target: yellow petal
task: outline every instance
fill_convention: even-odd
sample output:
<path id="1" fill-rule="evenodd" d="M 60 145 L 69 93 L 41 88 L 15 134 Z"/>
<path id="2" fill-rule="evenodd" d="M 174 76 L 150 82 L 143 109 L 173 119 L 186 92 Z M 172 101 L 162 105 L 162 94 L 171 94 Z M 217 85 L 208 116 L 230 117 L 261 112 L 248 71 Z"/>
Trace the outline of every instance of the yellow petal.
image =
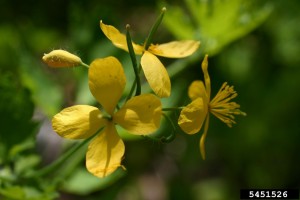
<path id="1" fill-rule="evenodd" d="M 178 122 L 179 125 L 184 132 L 188 134 L 194 134 L 200 131 L 207 114 L 208 108 L 207 104 L 205 104 L 202 98 L 197 98 L 189 104 L 184 108 L 182 110 L 179 117 Z"/>
<path id="2" fill-rule="evenodd" d="M 156 55 L 164 57 L 173 58 L 181 58 L 189 56 L 195 52 L 198 48 L 200 44 L 200 42 L 198 41 L 190 40 L 187 40 L 183 41 L 175 41 L 163 44 L 155 45 L 151 45 L 148 50 L 150 52 Z"/>
<path id="3" fill-rule="evenodd" d="M 100 135 L 95 138 L 89 145 L 86 156 L 86 166 L 89 172 L 96 176 L 101 178 L 107 176 L 115 171 L 118 167 L 122 167 L 121 162 L 125 151 L 125 147 L 123 142 L 120 137 L 119 137 L 113 124 L 110 122 L 100 134 Z"/>
<path id="4" fill-rule="evenodd" d="M 170 96 L 171 88 L 171 84 L 169 76 L 167 71 L 163 65 L 157 57 L 147 51 L 146 50 L 141 59 L 141 65 L 143 69 L 146 78 L 150 86 L 155 93 L 160 97 L 166 97 Z"/>
<path id="5" fill-rule="evenodd" d="M 188 95 L 192 101 L 193 100 L 194 100 L 198 98 L 202 98 L 206 103 L 208 103 L 208 99 L 205 87 L 203 82 L 201 81 L 193 81 L 189 87 L 188 91 Z"/>
<path id="6" fill-rule="evenodd" d="M 139 135 L 143 135 L 152 133 L 158 129 L 160 125 L 160 121 L 162 113 L 162 106 L 159 98 L 152 94 L 142 94 L 144 95 L 137 96 L 132 98 L 128 101 L 125 104 L 114 116 L 114 122 L 118 124 L 124 128 L 131 133 Z"/>
<path id="7" fill-rule="evenodd" d="M 78 105 L 70 107 L 64 109 L 59 113 L 54 116 L 52 120 L 52 124 L 54 131 L 64 138 L 73 139 L 83 139 L 89 137 L 95 133 L 102 127 L 106 124 L 106 120 L 101 117 L 101 113 L 99 109 L 95 107 L 86 105 Z"/>
<path id="8" fill-rule="evenodd" d="M 100 22 L 100 27 L 103 32 L 108 39 L 112 41 L 112 42 L 115 46 L 124 50 L 128 52 L 128 48 L 127 44 L 126 37 L 125 35 L 121 33 L 114 27 L 110 25 L 105 25 L 107 24 L 102 23 L 102 19 Z M 138 55 L 142 54 L 143 50 L 144 50 L 143 46 L 139 45 L 136 44 L 132 42 L 133 47 L 135 54 L 139 54 Z"/>
<path id="9" fill-rule="evenodd" d="M 89 86 L 91 91 L 93 95 L 109 114 L 112 115 L 117 104 L 119 100 L 122 95 L 126 82 L 126 78 L 121 63 L 114 57 L 109 57 L 101 59 L 97 59 L 92 62 L 89 69 Z"/>

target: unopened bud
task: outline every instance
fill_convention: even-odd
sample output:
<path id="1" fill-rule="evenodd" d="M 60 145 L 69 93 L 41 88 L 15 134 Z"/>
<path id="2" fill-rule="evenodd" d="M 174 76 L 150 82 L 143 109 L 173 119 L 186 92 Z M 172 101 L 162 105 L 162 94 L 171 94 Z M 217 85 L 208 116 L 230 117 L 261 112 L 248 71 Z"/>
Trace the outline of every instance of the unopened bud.
<path id="1" fill-rule="evenodd" d="M 48 66 L 56 68 L 63 67 L 71 67 L 78 66 L 82 64 L 82 60 L 79 57 L 64 50 L 54 50 L 49 53 L 44 55 L 42 59 Z"/>

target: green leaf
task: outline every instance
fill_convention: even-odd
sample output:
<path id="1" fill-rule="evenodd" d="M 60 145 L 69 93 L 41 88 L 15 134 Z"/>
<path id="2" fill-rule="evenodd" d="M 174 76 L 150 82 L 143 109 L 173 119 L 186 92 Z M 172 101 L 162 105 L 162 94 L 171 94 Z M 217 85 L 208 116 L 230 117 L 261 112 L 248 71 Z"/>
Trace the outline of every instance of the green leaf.
<path id="1" fill-rule="evenodd" d="M 0 194 L 8 198 L 18 200 L 24 200 L 25 198 L 25 193 L 23 189 L 19 186 L 11 186 L 13 187 L 3 188 L 5 189 L 1 188 L 0 189 Z"/>
<path id="2" fill-rule="evenodd" d="M 6 155 L 6 151 L 5 146 L 0 143 L 0 165 L 4 163 L 4 156 Z"/>
<path id="3" fill-rule="evenodd" d="M 5 166 L 1 168 L 0 171 L 0 181 L 7 182 L 11 182 L 15 181 L 16 177 L 15 176 L 12 172 L 12 170 L 7 166 Z"/>
<path id="4" fill-rule="evenodd" d="M 34 111 L 34 105 L 31 99 L 31 94 L 29 90 L 23 86 L 18 77 L 16 73 L 12 71 L 0 71 L 1 75 L 0 82 L 0 94 L 1 92 L 0 101 L 0 110 L 1 114 L 0 119 L 1 123 L 1 127 L 0 144 L 2 149 L 7 149 L 3 151 L 7 151 L 9 149 L 15 144 L 21 143 L 24 140 L 33 135 L 36 131 L 37 123 L 32 121 L 33 109 Z"/>
<path id="5" fill-rule="evenodd" d="M 119 169 L 109 176 L 104 178 L 100 178 L 96 177 L 91 174 L 84 168 L 78 168 L 70 178 L 63 185 L 63 190 L 72 193 L 72 194 L 85 195 L 92 193 L 92 192 L 100 190 L 105 188 L 111 185 L 118 180 L 123 177 L 126 173 L 123 169 L 119 168 Z"/>
<path id="6" fill-rule="evenodd" d="M 19 154 L 24 151 L 29 150 L 34 148 L 36 144 L 35 145 L 35 140 L 30 138 L 30 139 L 23 141 L 22 143 L 13 145 L 9 152 L 9 157 L 12 158 L 13 158 Z"/>
<path id="7" fill-rule="evenodd" d="M 30 155 L 26 156 L 23 156 L 18 159 L 15 163 L 15 173 L 18 174 L 22 174 L 38 165 L 40 163 L 41 159 L 39 156 L 35 155 Z"/>
<path id="8" fill-rule="evenodd" d="M 32 187 L 24 186 L 23 189 L 25 193 L 26 197 L 24 200 L 52 200 L 57 198 L 58 196 L 59 195 L 55 192 L 47 192 L 41 191 L 34 187 Z"/>
<path id="9" fill-rule="evenodd" d="M 0 189 L 0 194 L 5 197 L 6 200 L 52 200 L 57 198 L 58 196 L 59 195 L 55 192 L 47 192 L 41 191 L 34 187 L 28 186 L 22 186 L 24 187 L 18 186 L 9 186 L 11 187 L 1 188 Z"/>
<path id="10" fill-rule="evenodd" d="M 269 4 L 259 5 L 257 7 L 258 1 L 232 0 L 226 0 L 202 1 L 194 0 L 186 0 L 185 3 L 188 11 L 186 13 L 181 6 L 168 6 L 168 11 L 165 16 L 164 23 L 169 30 L 178 39 L 193 39 L 201 41 L 202 48 L 204 48 L 205 52 L 211 55 L 217 54 L 223 48 L 230 43 L 242 37 L 262 24 L 270 14 L 272 8 Z"/>
<path id="11" fill-rule="evenodd" d="M 21 73 L 22 83 L 28 87 L 32 93 L 32 98 L 36 105 L 42 109 L 45 114 L 52 117 L 55 114 L 60 110 L 63 100 L 62 93 L 62 89 L 58 85 L 58 84 L 53 81 L 42 69 L 43 66 L 42 63 L 35 62 L 29 55 L 24 55 L 21 62 L 20 69 Z"/>

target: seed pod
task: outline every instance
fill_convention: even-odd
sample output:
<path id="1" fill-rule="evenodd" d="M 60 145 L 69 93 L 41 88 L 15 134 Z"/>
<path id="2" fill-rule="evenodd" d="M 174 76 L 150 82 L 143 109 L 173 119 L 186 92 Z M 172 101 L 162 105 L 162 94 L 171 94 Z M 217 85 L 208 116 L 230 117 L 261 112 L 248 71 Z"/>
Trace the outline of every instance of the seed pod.
<path id="1" fill-rule="evenodd" d="M 48 66 L 56 68 L 65 67 L 71 67 L 78 66 L 82 64 L 82 60 L 79 57 L 64 50 L 54 50 L 49 53 L 44 55 L 42 59 Z"/>

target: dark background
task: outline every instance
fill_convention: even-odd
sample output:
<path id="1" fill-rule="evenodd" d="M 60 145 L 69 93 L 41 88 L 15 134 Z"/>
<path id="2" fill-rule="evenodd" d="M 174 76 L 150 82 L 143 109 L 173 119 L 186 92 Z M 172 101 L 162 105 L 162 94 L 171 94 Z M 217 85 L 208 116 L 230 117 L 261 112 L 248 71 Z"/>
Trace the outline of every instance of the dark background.
<path id="1" fill-rule="evenodd" d="M 180 199 L 226 200 L 239 199 L 239 189 L 258 188 L 299 189 L 300 183 L 299 176 L 300 125 L 299 121 L 300 101 L 300 12 L 300 2 L 296 0 L 284 1 L 279 0 L 260 2 L 250 8 L 252 13 L 259 12 L 269 5 L 265 19 L 241 35 L 219 42 L 217 50 L 209 50 L 208 39 L 214 35 L 201 35 L 202 27 L 193 20 L 187 6 L 179 1 L 166 2 L 156 1 L 110 1 L 106 0 L 74 1 L 13 1 L 0 2 L 0 166 L 0 196 L 9 187 L 18 188 L 34 199 L 82 199 L 88 200 L 99 199 Z M 199 141 L 201 134 L 185 135 L 177 126 L 176 133 L 177 137 L 172 143 L 164 144 L 150 140 L 139 140 L 127 139 L 125 159 L 123 163 L 127 169 L 127 173 L 120 173 L 104 181 L 100 181 L 86 173 L 84 166 L 84 150 L 74 159 L 70 160 L 71 167 L 64 166 L 61 173 L 67 174 L 66 179 L 57 181 L 53 176 L 43 180 L 45 186 L 24 182 L 7 184 L 3 175 L 6 169 L 13 169 L 12 174 L 38 166 L 47 165 L 72 143 L 60 138 L 52 131 L 50 121 L 52 116 L 65 107 L 77 104 L 91 104 L 95 103 L 89 92 L 87 85 L 87 70 L 79 68 L 67 69 L 51 69 L 41 62 L 42 55 L 54 49 L 65 49 L 80 56 L 84 62 L 89 63 L 95 58 L 114 55 L 130 67 L 128 55 L 121 50 L 114 47 L 105 37 L 98 26 L 100 19 L 124 32 L 126 23 L 131 25 L 133 38 L 138 43 L 142 43 L 159 13 L 162 4 L 167 6 L 165 19 L 154 38 L 154 43 L 182 39 L 201 39 L 202 45 L 198 53 L 190 59 L 183 59 L 180 72 L 172 76 L 172 96 L 164 102 L 165 106 L 188 104 L 187 87 L 194 80 L 204 79 L 200 66 L 204 53 L 209 53 L 209 70 L 212 83 L 212 96 L 216 93 L 223 82 L 227 81 L 234 86 L 239 95 L 235 100 L 248 117 L 236 117 L 237 124 L 230 128 L 212 116 L 206 142 L 207 159 L 202 161 L 199 150 Z M 176 19 L 170 24 L 172 9 L 180 8 L 187 13 L 187 25 L 199 31 L 191 38 L 182 37 L 174 31 L 178 25 Z M 172 59 L 161 59 L 171 72 L 177 60 Z M 218 4 L 220 8 L 229 1 L 209 1 L 208 5 Z M 176 123 L 179 112 L 169 114 Z M 233 35 L 234 29 L 230 29 L 222 35 Z M 172 131 L 168 125 L 162 127 L 162 131 Z M 220 24 L 208 23 L 217 30 Z M 131 73 L 129 69 L 125 73 Z"/>

